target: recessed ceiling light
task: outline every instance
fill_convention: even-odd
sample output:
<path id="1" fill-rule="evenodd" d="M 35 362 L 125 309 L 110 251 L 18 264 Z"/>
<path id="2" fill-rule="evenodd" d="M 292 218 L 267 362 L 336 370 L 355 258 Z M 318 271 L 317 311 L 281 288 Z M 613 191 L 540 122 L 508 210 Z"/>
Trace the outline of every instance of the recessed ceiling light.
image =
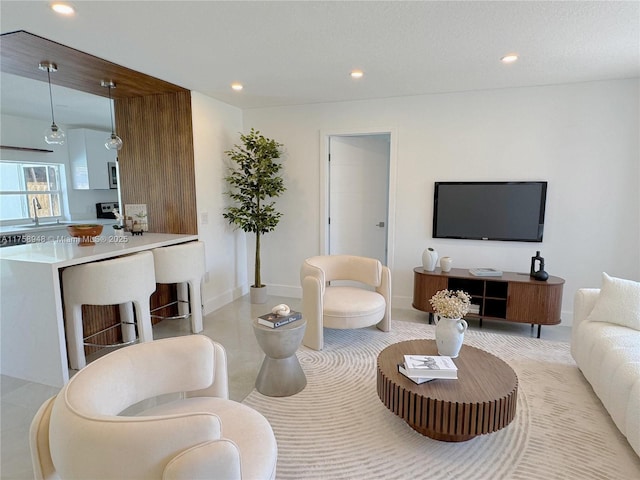
<path id="1" fill-rule="evenodd" d="M 363 72 L 360 70 L 352 70 L 350 74 L 352 78 L 357 79 L 362 78 L 363 76 Z"/>
<path id="2" fill-rule="evenodd" d="M 509 54 L 502 57 L 501 60 L 504 63 L 512 63 L 518 60 L 519 56 L 516 54 Z"/>
<path id="3" fill-rule="evenodd" d="M 59 14 L 69 16 L 75 14 L 75 7 L 71 4 L 59 2 L 55 2 L 50 4 L 50 8 Z"/>
<path id="4" fill-rule="evenodd" d="M 231 88 L 236 91 L 240 91 L 243 89 L 243 85 L 241 83 L 237 82 L 231 84 Z"/>

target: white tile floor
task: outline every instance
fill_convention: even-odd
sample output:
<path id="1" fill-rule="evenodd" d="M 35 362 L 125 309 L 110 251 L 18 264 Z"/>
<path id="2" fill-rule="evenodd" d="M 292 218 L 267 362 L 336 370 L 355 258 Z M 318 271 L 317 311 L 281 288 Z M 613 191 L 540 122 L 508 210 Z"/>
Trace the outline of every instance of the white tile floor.
<path id="1" fill-rule="evenodd" d="M 252 319 L 269 310 L 268 305 L 283 303 L 290 305 L 292 309 L 300 309 L 300 300 L 281 297 L 270 297 L 267 305 L 252 305 L 245 296 L 204 317 L 204 334 L 219 342 L 225 347 L 228 357 L 230 397 L 240 402 L 251 392 L 264 355 L 258 345 L 252 330 Z M 44 400 L 57 393 L 57 388 L 50 387 L 1 375 L 0 396 L 0 420 L 1 432 L 0 455 L 0 479 L 33 479 L 28 442 L 28 432 L 31 421 L 35 413 Z M 154 337 L 159 338 L 189 334 L 190 330 L 188 319 L 178 321 L 165 321 L 154 326 Z M 486 331 L 517 335 L 534 336 L 529 325 L 485 321 L 482 328 Z M 559 341 L 570 341 L 570 328 L 561 326 L 543 327 L 541 338 Z M 414 310 L 402 310 L 394 309 L 391 316 L 395 320 L 418 322 L 427 322 L 427 314 Z M 478 328 L 478 321 L 470 321 L 470 328 L 474 329 Z"/>

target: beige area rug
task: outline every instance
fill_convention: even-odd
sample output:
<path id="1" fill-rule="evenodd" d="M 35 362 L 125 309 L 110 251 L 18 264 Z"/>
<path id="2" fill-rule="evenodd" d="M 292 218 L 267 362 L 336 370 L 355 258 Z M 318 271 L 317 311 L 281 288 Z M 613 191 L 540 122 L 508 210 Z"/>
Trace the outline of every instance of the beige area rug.
<path id="1" fill-rule="evenodd" d="M 416 432 L 383 405 L 376 394 L 376 359 L 379 352 L 392 343 L 415 338 L 434 339 L 434 326 L 394 321 L 391 332 L 385 333 L 374 328 L 355 330 L 325 330 L 325 349 L 319 353 L 302 346 L 297 354 L 308 380 L 306 388 L 298 394 L 283 398 L 266 397 L 254 390 L 243 402 L 262 413 L 270 421 L 278 442 L 278 479 L 482 479 L 640 479 L 640 460 L 619 432 L 573 361 L 567 343 L 547 341 L 533 338 L 485 333 L 476 330 L 466 332 L 465 344 L 481 348 L 505 360 L 518 374 L 519 388 L 516 419 L 505 429 L 461 443 L 451 443 L 435 441 Z"/>

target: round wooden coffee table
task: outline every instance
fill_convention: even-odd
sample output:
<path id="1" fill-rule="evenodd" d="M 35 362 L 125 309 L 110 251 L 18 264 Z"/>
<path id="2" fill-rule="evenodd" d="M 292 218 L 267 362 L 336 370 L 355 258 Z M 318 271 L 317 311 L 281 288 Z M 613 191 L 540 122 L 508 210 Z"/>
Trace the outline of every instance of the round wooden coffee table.
<path id="1" fill-rule="evenodd" d="M 401 342 L 388 347 L 379 354 L 377 361 L 377 389 L 379 397 L 386 407 L 402 418 L 416 431 L 433 439 L 454 442 L 465 441 L 479 435 L 494 432 L 507 426 L 515 417 L 517 397 L 518 381 L 516 374 L 504 361 L 484 351 L 464 344 L 459 355 L 454 361 L 458 368 L 458 380 L 440 379 L 417 385 L 400 373 L 397 367 L 405 354 L 428 355 L 437 355 L 436 341 L 420 339 Z"/>

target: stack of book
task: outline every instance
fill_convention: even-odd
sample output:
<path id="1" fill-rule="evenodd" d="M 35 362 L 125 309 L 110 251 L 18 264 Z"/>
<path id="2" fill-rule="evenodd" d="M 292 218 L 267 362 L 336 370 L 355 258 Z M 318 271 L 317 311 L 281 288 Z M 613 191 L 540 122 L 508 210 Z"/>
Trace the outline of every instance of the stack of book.
<path id="1" fill-rule="evenodd" d="M 272 328 L 276 328 L 287 324 L 293 322 L 302 318 L 301 312 L 292 311 L 286 315 L 279 315 L 274 313 L 270 313 L 263 315 L 259 316 L 257 320 L 259 324 Z"/>
<path id="2" fill-rule="evenodd" d="M 398 371 L 417 384 L 421 384 L 436 379 L 457 379 L 457 367 L 451 358 L 446 356 L 412 355 L 404 355 L 404 362 L 398 365 Z"/>
<path id="3" fill-rule="evenodd" d="M 476 276 L 484 277 L 501 276 L 503 275 L 503 271 L 491 268 L 475 268 L 469 270 L 470 274 Z"/>

